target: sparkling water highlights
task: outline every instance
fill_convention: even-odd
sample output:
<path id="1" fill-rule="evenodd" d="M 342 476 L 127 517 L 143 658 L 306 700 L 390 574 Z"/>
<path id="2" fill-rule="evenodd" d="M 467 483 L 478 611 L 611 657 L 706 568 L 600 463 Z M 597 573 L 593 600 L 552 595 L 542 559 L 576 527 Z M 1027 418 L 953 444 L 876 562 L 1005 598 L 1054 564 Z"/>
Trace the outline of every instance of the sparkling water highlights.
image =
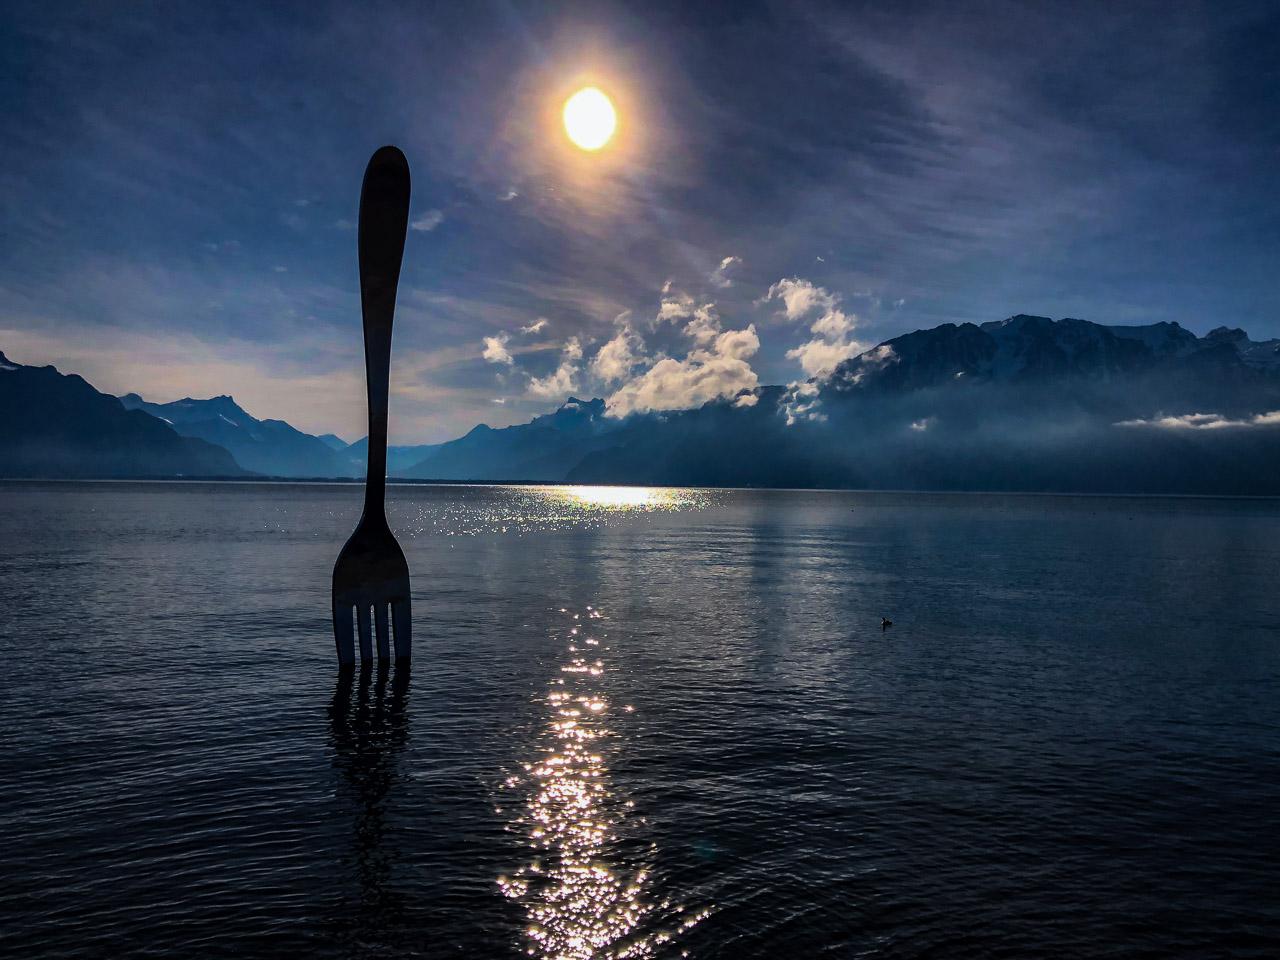
<path id="1" fill-rule="evenodd" d="M 685 488 L 555 485 L 526 485 L 501 487 L 456 486 L 435 489 L 457 491 L 453 501 L 430 498 L 409 521 L 408 534 L 416 535 L 472 536 L 494 534 L 527 535 L 562 530 L 607 526 L 618 523 L 637 513 L 676 512 L 705 509 L 715 502 L 715 492 Z"/>
<path id="2" fill-rule="evenodd" d="M 497 878 L 503 894 L 523 905 L 530 920 L 525 932 L 531 944 L 528 954 L 554 960 L 583 960 L 652 957 L 659 946 L 670 943 L 677 932 L 690 929 L 709 914 L 709 907 L 692 912 L 668 899 L 653 903 L 646 865 L 623 862 L 615 837 L 635 805 L 612 788 L 605 754 L 612 740 L 616 749 L 625 749 L 610 726 L 609 705 L 602 680 L 606 668 L 602 610 L 587 606 L 585 616 L 562 609 L 567 657 L 543 699 L 548 713 L 547 731 L 538 757 L 524 765 L 524 775 L 508 777 L 503 787 L 528 793 L 523 813 L 513 823 L 526 831 L 535 858 L 509 875 Z M 651 860 L 659 854 L 652 843 L 646 853 Z M 656 919 L 667 919 L 666 926 L 651 930 Z"/>

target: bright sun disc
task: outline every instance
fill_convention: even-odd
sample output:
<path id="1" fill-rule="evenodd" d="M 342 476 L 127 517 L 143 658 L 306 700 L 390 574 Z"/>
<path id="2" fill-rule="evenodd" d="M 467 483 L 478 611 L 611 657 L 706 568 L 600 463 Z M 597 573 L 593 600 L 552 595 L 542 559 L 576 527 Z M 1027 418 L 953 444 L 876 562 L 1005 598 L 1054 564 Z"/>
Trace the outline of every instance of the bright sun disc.
<path id="1" fill-rule="evenodd" d="M 616 131 L 617 115 L 612 103 L 604 93 L 595 87 L 587 87 L 573 94 L 564 104 L 563 117 L 566 133 L 573 143 L 584 150 L 595 151 L 606 145 Z"/>

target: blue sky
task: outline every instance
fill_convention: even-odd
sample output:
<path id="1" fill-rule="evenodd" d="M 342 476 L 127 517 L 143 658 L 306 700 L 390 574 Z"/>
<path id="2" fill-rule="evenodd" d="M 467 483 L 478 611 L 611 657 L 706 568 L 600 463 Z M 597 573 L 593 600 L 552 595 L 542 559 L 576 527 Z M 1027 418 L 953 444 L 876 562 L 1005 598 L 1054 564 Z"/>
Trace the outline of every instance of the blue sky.
<path id="1" fill-rule="evenodd" d="M 609 397 L 613 411 L 676 408 L 753 385 L 820 376 L 835 359 L 910 329 L 1028 312 L 1125 324 L 1173 320 L 1201 333 L 1221 324 L 1245 327 L 1255 339 L 1280 336 L 1280 9 L 1274 4 L 789 3 L 785 4 L 59 4 L 7 2 L 0 17 L 0 205 L 0 349 L 23 363 L 56 363 L 105 389 L 160 400 L 231 393 L 252 413 L 355 439 L 364 431 L 354 220 L 364 162 L 384 142 L 404 148 L 415 184 L 396 330 L 391 433 L 399 442 L 444 440 L 480 423 L 523 422 L 573 394 Z M 601 153 L 587 156 L 567 143 L 556 119 L 564 97 L 587 82 L 601 86 L 619 106 L 620 135 Z"/>

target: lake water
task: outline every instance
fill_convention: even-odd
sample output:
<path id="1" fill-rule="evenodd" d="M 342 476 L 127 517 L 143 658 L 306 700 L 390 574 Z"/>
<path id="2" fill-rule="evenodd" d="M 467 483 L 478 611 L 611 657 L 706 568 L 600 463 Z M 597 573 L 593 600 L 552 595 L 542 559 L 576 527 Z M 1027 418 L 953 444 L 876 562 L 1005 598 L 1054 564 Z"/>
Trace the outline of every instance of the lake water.
<path id="1" fill-rule="evenodd" d="M 338 677 L 327 604 L 332 562 L 359 515 L 361 489 L 337 484 L 0 484 L 0 746 L 0 954 L 9 957 L 871 957 L 1277 957 L 1280 941 L 1280 502 L 572 488 L 393 486 L 388 509 L 414 575 L 413 671 Z"/>

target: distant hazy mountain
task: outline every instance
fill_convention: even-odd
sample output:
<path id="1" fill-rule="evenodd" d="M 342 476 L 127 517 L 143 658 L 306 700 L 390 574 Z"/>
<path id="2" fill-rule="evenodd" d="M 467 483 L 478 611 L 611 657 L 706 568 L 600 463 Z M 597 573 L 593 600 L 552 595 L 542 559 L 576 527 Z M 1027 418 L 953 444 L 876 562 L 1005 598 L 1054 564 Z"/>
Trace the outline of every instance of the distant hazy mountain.
<path id="1" fill-rule="evenodd" d="M 339 452 L 348 448 L 349 444 L 337 436 L 331 433 L 327 433 L 317 437 L 331 449 Z"/>
<path id="2" fill-rule="evenodd" d="M 401 475 L 403 471 L 418 463 L 438 448 L 439 444 L 401 446 L 388 445 L 387 467 L 389 475 Z M 367 456 L 367 436 L 345 447 L 344 453 L 358 475 L 364 475 Z"/>
<path id="3" fill-rule="evenodd" d="M 245 469 L 270 476 L 289 477 L 329 477 L 354 476 L 361 471 L 354 470 L 344 452 L 334 449 L 322 439 L 302 432 L 281 420 L 258 420 L 246 412 L 228 395 L 205 400 L 188 398 L 164 404 L 150 403 L 134 392 L 119 399 L 127 409 L 143 411 L 167 423 L 179 434 L 202 439 L 226 448 Z"/>
<path id="4" fill-rule="evenodd" d="M 126 409 L 116 397 L 101 393 L 77 375 L 61 375 L 53 366 L 35 367 L 15 363 L 0 353 L 0 475 L 51 477 L 210 476 L 235 477 L 247 475 L 227 450 L 198 438 L 181 436 L 171 427 L 145 413 Z"/>
<path id="5" fill-rule="evenodd" d="M 421 460 L 399 472 L 404 477 L 446 480 L 504 480 L 559 481 L 589 453 L 609 445 L 611 435 L 622 426 L 619 421 L 605 417 L 603 399 L 585 401 L 572 397 L 554 413 L 537 417 L 531 423 L 497 429 L 481 424 L 461 438 L 437 446 Z"/>
<path id="6" fill-rule="evenodd" d="M 625 422 L 608 447 L 589 454 L 565 476 L 574 482 L 818 486 L 871 488 L 1255 494 L 1280 494 L 1280 341 L 1252 342 L 1242 331 L 1219 328 L 1202 339 L 1173 323 L 1128 328 L 1021 315 L 997 323 L 946 325 L 894 338 L 841 365 L 828 383 L 797 390 L 763 387 L 754 406 L 742 408 L 722 402 L 674 415 Z"/>

